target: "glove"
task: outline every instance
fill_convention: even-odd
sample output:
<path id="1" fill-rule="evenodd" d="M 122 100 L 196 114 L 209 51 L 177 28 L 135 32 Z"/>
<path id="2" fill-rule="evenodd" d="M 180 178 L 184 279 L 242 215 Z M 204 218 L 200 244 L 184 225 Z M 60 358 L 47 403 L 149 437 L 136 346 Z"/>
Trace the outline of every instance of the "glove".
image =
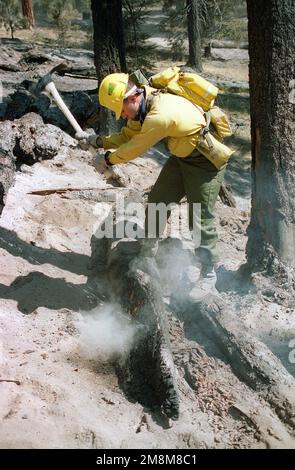
<path id="1" fill-rule="evenodd" d="M 107 166 L 110 167 L 114 165 L 110 162 L 109 157 L 110 157 L 112 152 L 111 151 L 107 151 L 104 156 L 104 159 Z"/>
<path id="2" fill-rule="evenodd" d="M 97 148 L 103 147 L 103 145 L 102 140 L 100 136 L 91 134 L 92 135 L 90 135 L 85 132 L 77 132 L 75 135 L 76 139 L 79 141 L 79 145 L 82 150 L 88 150 L 90 146 Z"/>

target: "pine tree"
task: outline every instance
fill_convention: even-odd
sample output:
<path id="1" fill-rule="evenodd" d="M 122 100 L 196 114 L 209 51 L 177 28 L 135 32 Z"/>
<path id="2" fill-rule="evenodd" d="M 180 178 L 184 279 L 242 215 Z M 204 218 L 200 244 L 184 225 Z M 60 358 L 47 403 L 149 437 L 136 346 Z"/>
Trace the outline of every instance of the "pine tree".
<path id="1" fill-rule="evenodd" d="M 247 0 L 249 25 L 250 83 L 252 157 L 253 182 L 252 187 L 252 211 L 247 250 L 248 263 L 253 270 L 264 271 L 271 275 L 279 275 L 295 267 L 295 108 L 290 87 L 295 83 L 294 53 L 295 49 L 295 0 Z"/>
<path id="2" fill-rule="evenodd" d="M 21 1 L 22 5 L 22 11 L 23 15 L 27 20 L 30 28 L 35 26 L 34 12 L 33 9 L 33 1 L 31 0 L 23 0 Z"/>
<path id="3" fill-rule="evenodd" d="M 124 40 L 122 12 L 122 0 L 101 0 L 98 2 L 95 0 L 91 0 L 92 15 L 93 19 L 94 39 L 94 58 L 98 81 L 99 84 L 105 76 L 111 73 L 122 71 L 126 71 L 126 66 Z M 101 117 L 101 131 L 106 132 L 112 127 L 114 123 L 110 113 L 103 109 Z"/>
<path id="4" fill-rule="evenodd" d="M 200 2 L 199 0 L 186 0 L 187 14 L 188 41 L 189 43 L 189 56 L 188 60 L 187 65 L 192 67 L 201 72 L 202 70 L 202 51 L 201 32 L 200 30 L 201 26 L 199 14 Z"/>

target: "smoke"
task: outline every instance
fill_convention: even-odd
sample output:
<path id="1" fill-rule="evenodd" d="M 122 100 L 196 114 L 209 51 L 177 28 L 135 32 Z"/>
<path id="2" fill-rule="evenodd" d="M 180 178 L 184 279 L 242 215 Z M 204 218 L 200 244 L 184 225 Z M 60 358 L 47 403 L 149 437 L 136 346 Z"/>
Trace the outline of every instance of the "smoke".
<path id="1" fill-rule="evenodd" d="M 79 348 L 81 355 L 88 359 L 93 359 L 107 362 L 117 356 L 127 353 L 131 346 L 135 332 L 135 327 L 129 318 L 122 314 L 118 305 L 110 304 L 96 308 L 87 314 L 82 321 L 76 322 L 76 326 L 80 333 Z"/>
<path id="2" fill-rule="evenodd" d="M 179 301 L 185 298 L 191 288 L 197 281 L 199 277 L 200 271 L 196 264 L 192 251 L 182 240 L 175 238 L 171 238 L 159 243 L 159 248 L 157 256 L 157 262 L 160 276 L 165 287 L 165 291 L 164 295 L 171 295 Z"/>

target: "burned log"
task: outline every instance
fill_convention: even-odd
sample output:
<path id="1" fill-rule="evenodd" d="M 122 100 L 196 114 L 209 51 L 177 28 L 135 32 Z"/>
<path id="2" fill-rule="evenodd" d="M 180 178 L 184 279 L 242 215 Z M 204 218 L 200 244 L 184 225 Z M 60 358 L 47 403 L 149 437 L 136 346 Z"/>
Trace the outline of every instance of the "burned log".
<path id="1" fill-rule="evenodd" d="M 129 352 L 120 361 L 117 368 L 120 383 L 123 390 L 130 399 L 135 400 L 152 409 L 160 409 L 168 418 L 177 419 L 179 415 L 179 401 L 174 364 L 170 346 L 165 309 L 159 285 L 155 280 L 157 276 L 157 269 L 153 259 L 140 257 L 138 253 L 138 242 L 121 240 L 110 249 L 108 261 L 108 274 L 115 300 L 119 302 L 124 312 L 128 314 L 136 327 L 135 339 Z"/>
<path id="2" fill-rule="evenodd" d="M 223 203 L 224 204 L 230 207 L 236 207 L 236 202 L 233 195 L 230 185 L 228 184 L 223 183 L 220 188 L 219 195 L 220 198 Z"/>
<path id="3" fill-rule="evenodd" d="M 295 383 L 294 379 L 264 343 L 255 337 L 231 310 L 229 305 L 226 305 L 218 296 L 210 299 L 212 300 L 189 306 L 190 313 L 199 318 L 199 326 L 205 332 L 207 336 L 214 338 L 228 360 L 234 373 L 237 377 L 260 395 L 263 399 L 269 403 L 281 420 L 293 428 L 295 424 L 295 410 L 294 387 Z"/>
<path id="4" fill-rule="evenodd" d="M 49 123 L 55 125 L 70 134 L 74 134 L 72 127 L 59 108 L 52 104 L 48 96 L 41 94 L 37 97 L 34 97 L 30 90 L 32 86 L 32 82 L 26 80 L 20 85 L 18 90 L 11 94 L 8 98 L 6 107 L 2 118 L 11 120 L 18 119 L 29 113 L 33 112 L 37 113 L 41 116 L 45 123 Z M 61 94 L 67 105 L 77 120 L 83 127 L 91 125 L 95 126 L 93 122 L 97 117 L 97 98 L 95 94 L 90 95 L 82 90 L 75 92 L 66 92 Z"/>

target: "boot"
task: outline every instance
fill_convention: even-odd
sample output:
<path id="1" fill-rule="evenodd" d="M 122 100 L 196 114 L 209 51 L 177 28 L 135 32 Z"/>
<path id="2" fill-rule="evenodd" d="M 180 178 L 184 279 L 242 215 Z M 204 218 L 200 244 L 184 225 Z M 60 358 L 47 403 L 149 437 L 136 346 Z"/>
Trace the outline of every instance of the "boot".
<path id="1" fill-rule="evenodd" d="M 203 265 L 201 271 L 200 277 L 195 286 L 190 292 L 189 297 L 192 302 L 199 302 L 203 301 L 207 299 L 211 296 L 217 293 L 217 291 L 215 287 L 217 278 L 215 270 L 213 265 Z"/>

